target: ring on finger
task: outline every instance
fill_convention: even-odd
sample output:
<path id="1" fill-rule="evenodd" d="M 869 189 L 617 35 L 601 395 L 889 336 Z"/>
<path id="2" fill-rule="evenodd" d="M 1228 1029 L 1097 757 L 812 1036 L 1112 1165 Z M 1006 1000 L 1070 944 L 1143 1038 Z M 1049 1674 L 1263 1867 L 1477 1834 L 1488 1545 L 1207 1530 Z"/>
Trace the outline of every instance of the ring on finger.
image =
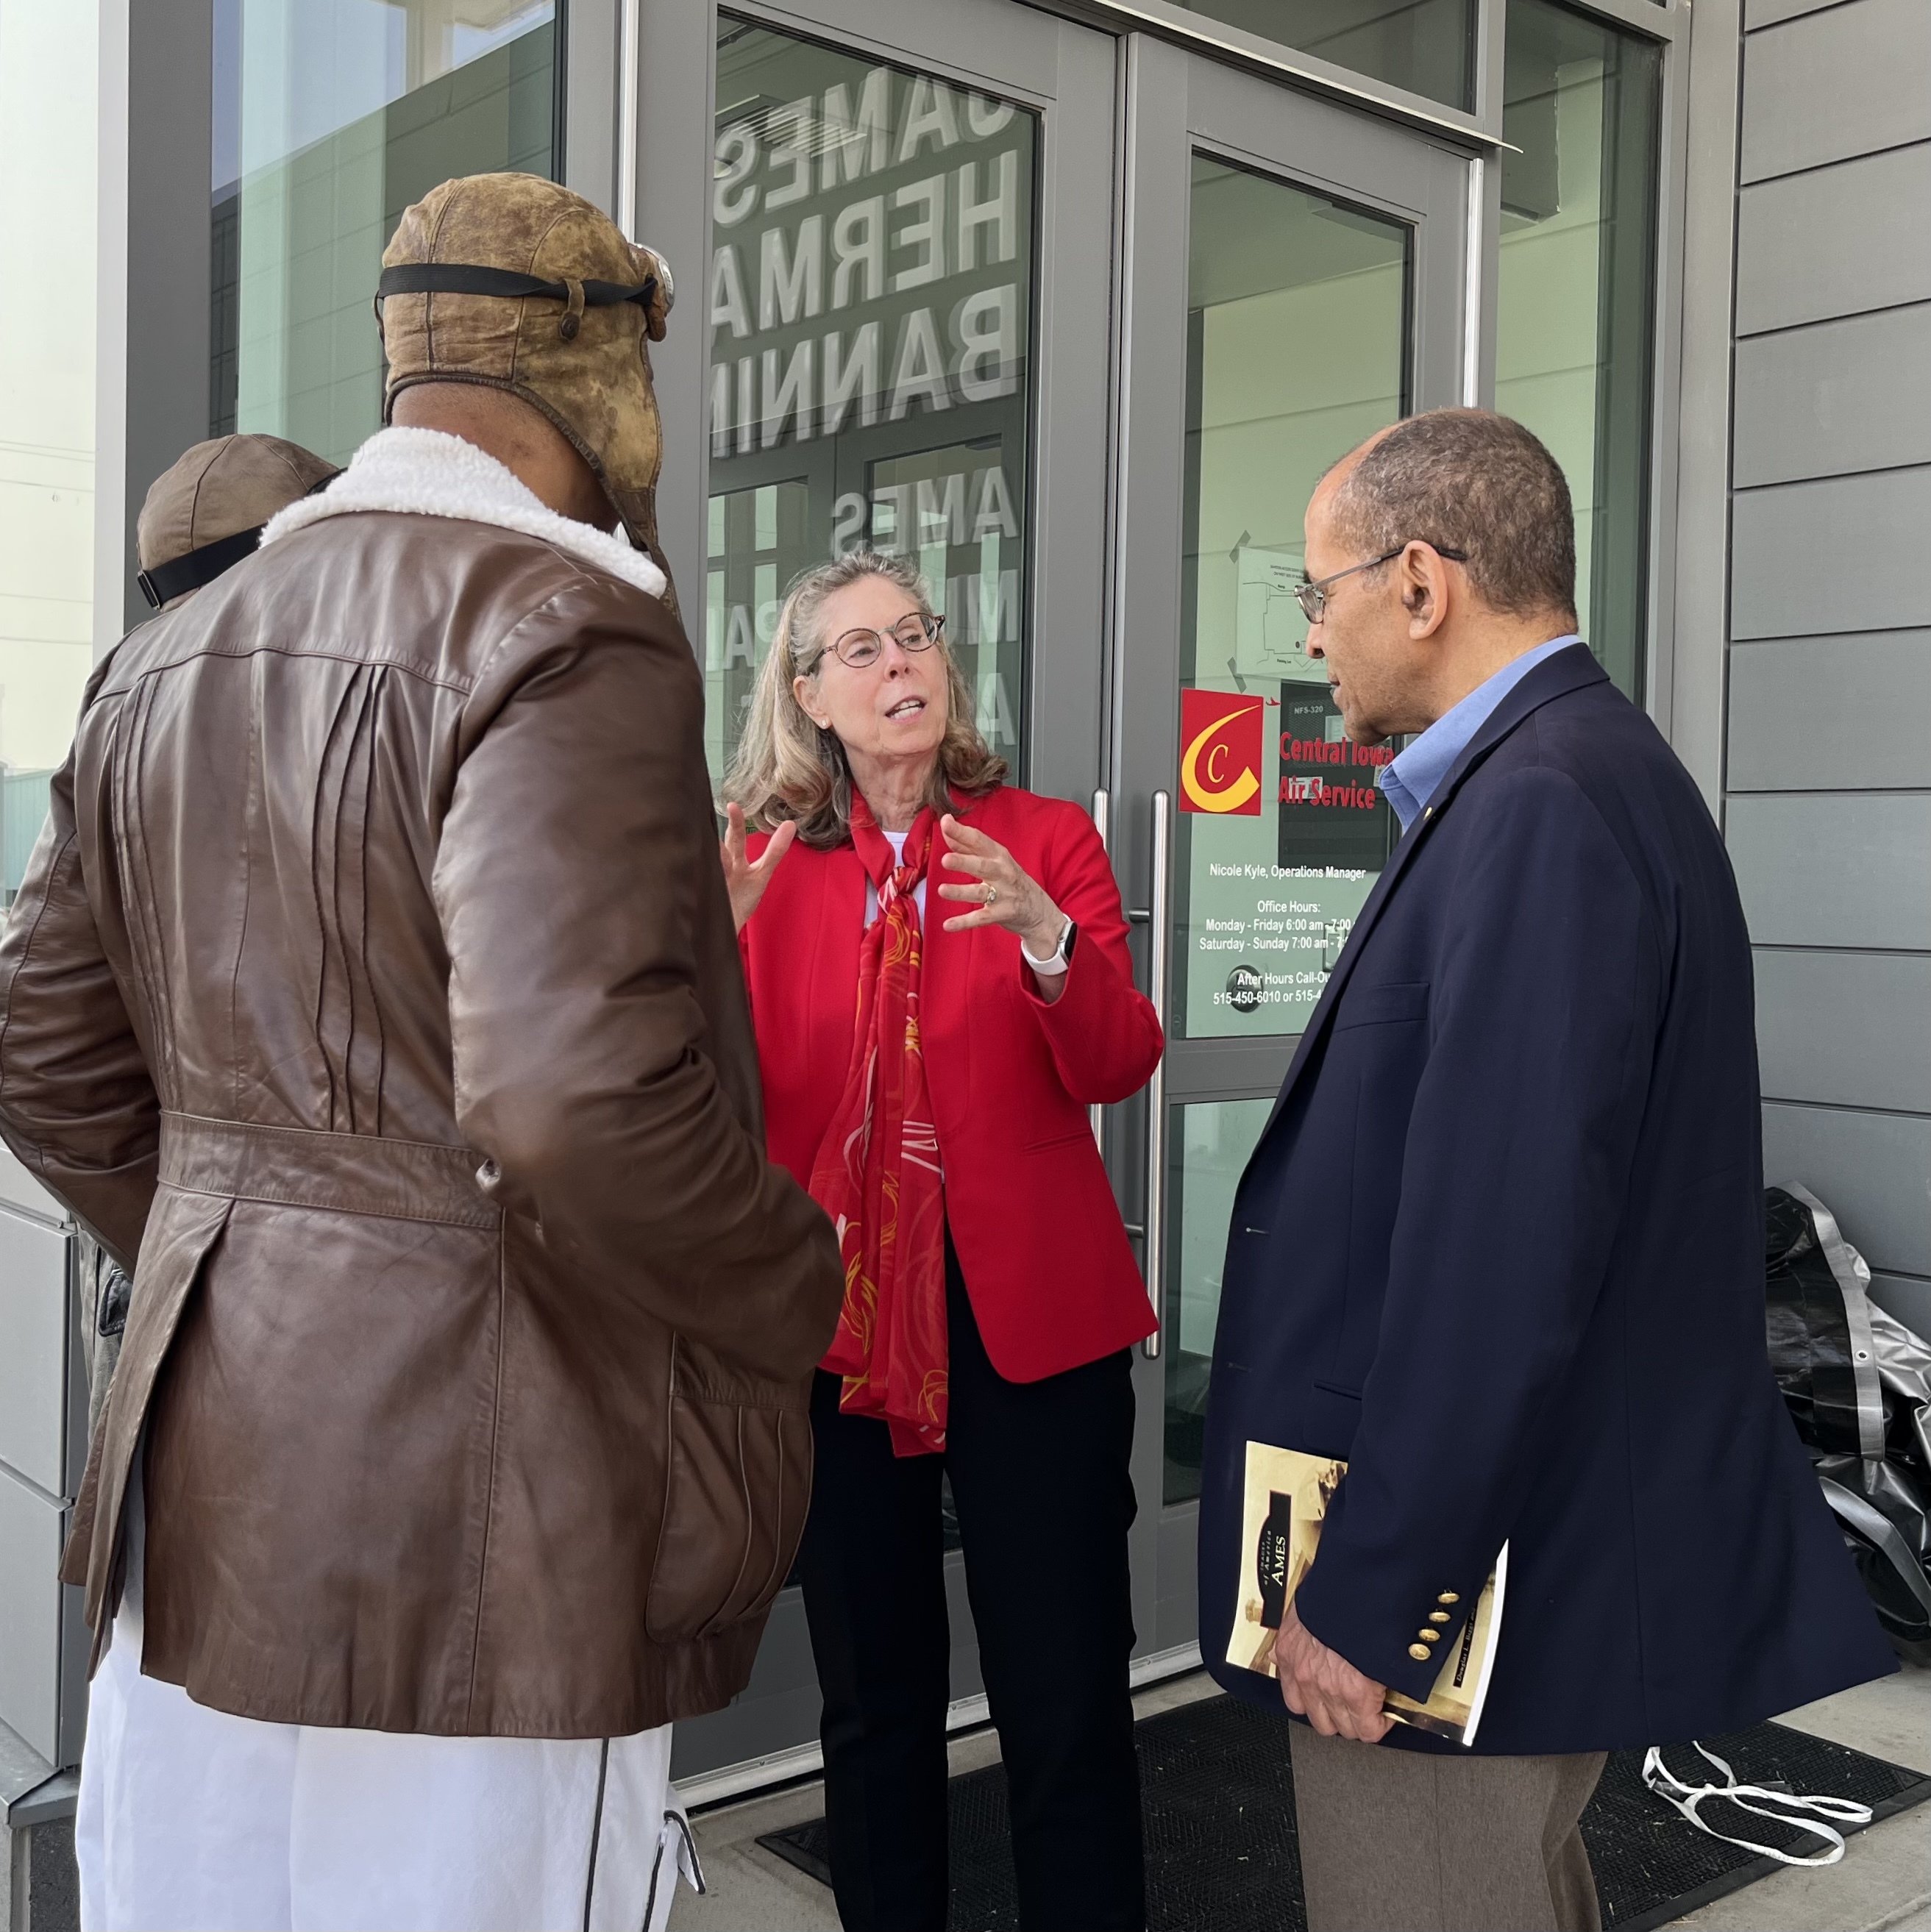
<path id="1" fill-rule="evenodd" d="M 998 887 L 990 882 L 986 884 L 984 903 L 989 907 L 995 904 L 998 897 Z"/>

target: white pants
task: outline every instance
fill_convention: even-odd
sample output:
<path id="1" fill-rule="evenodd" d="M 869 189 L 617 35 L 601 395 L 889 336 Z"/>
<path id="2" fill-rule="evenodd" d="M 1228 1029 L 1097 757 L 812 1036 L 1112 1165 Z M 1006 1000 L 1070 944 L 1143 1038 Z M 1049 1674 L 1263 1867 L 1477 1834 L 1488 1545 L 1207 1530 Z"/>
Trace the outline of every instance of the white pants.
<path id="1" fill-rule="evenodd" d="M 438 1737 L 282 1724 L 238 1718 L 194 1704 L 179 1688 L 140 1676 L 139 1604 L 125 1602 L 92 1689 L 75 1831 L 84 1932 L 664 1932 L 680 1870 L 701 1891 L 703 1884 L 681 1806 L 668 1788 L 671 1726 L 608 1742 Z"/>

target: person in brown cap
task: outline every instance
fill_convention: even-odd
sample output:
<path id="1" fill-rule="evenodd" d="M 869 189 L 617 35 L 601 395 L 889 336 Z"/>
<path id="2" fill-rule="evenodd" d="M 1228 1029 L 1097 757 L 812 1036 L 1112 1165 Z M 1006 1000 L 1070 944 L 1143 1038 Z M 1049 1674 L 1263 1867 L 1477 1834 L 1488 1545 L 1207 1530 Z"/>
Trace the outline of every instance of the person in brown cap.
<path id="1" fill-rule="evenodd" d="M 506 174 L 448 182 L 404 214 L 382 276 L 389 422 L 331 486 L 272 518 L 257 554 L 130 636 L 92 694 L 0 952 L 0 1132 L 136 1277 L 124 1352 L 77 1505 L 65 1574 L 85 1586 L 96 1665 L 77 1832 L 89 1926 L 662 1927 L 689 1841 L 668 1782 L 671 1720 L 719 1708 L 740 1690 L 800 1533 L 809 1484 L 809 1376 L 833 1332 L 843 1286 L 830 1222 L 764 1150 L 757 1064 L 702 754 L 702 682 L 652 549 L 659 440 L 647 350 L 671 305 L 663 264 L 560 186 Z"/>
<path id="2" fill-rule="evenodd" d="M 291 441 L 261 434 L 233 434 L 194 445 L 150 486 L 137 524 L 138 585 L 154 609 L 172 608 L 255 550 L 263 526 L 277 512 L 324 485 L 339 472 L 337 467 Z M 89 1435 L 98 1423 L 118 1360 L 128 1306 L 130 1285 L 127 1274 L 90 1238 L 82 1235 L 79 1256 L 84 1307 L 89 1310 Z"/>
<path id="3" fill-rule="evenodd" d="M 263 526 L 279 510 L 320 488 L 339 473 L 338 467 L 296 443 L 272 436 L 246 433 L 215 438 L 194 445 L 152 483 L 137 522 L 138 584 L 155 610 L 170 608 L 255 550 Z"/>

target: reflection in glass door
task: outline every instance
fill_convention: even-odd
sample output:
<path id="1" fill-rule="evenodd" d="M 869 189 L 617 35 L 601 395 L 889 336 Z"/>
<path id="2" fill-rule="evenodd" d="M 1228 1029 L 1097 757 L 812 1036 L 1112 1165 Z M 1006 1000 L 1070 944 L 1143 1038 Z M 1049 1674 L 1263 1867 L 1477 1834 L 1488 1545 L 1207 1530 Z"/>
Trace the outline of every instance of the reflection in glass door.
<path id="1" fill-rule="evenodd" d="M 1303 578 L 1302 512 L 1321 474 L 1339 454 L 1404 411 L 1407 389 L 1410 226 L 1196 152 L 1192 162 L 1188 303 L 1188 379 L 1179 701 L 1182 723 L 1174 889 L 1173 1033 L 1188 1040 L 1299 1034 L 1393 842 L 1397 823 L 1373 781 L 1389 753 L 1347 742 L 1293 590 Z M 1170 1125 L 1163 1499 L 1171 1504 L 1198 1494 L 1200 1449 L 1227 1223 L 1235 1185 L 1270 1108 L 1258 1099 L 1182 1104 Z"/>
<path id="2" fill-rule="evenodd" d="M 1302 512 L 1319 477 L 1338 454 L 1405 411 L 1408 227 L 1197 153 L 1192 160 L 1180 687 L 1182 718 L 1173 959 L 1178 1030 L 1188 1038 L 1299 1034 L 1392 842 L 1394 817 L 1373 784 L 1387 752 L 1347 743 L 1322 664 L 1305 653 L 1308 626 L 1293 592 L 1303 576 Z"/>
<path id="3" fill-rule="evenodd" d="M 501 170 L 551 175 L 557 170 L 557 8 L 554 0 L 489 0 L 462 8 L 428 0 L 216 0 L 211 13 L 213 55 L 210 434 L 260 431 L 290 438 L 340 464 L 380 426 L 383 374 L 379 329 L 370 311 L 383 252 L 406 208 L 450 177 Z"/>
<path id="4" fill-rule="evenodd" d="M 1129 61 L 1128 284 L 1119 528 L 1117 848 L 1148 908 L 1156 966 L 1164 962 L 1167 1052 L 1129 1188 L 1145 1202 L 1148 1272 L 1161 1324 L 1140 1372 L 1136 1481 L 1143 1506 L 1152 1649 L 1182 1646 L 1194 1637 L 1194 1530 L 1206 1396 L 1230 1211 L 1236 1187 L 1308 1018 L 1393 844 L 1396 827 L 1374 782 L 1392 753 L 1347 742 L 1294 593 L 1302 578 L 1305 508 L 1323 472 L 1370 434 L 1413 410 L 1460 400 L 1469 172 L 1466 158 L 1414 136 L 1142 39 Z"/>
<path id="5" fill-rule="evenodd" d="M 786 586 L 803 568 L 860 545 L 916 557 L 978 701 L 981 731 L 1016 767 L 1020 764 L 1027 580 L 1027 433 L 1038 116 L 1005 100 L 720 14 L 718 17 L 708 405 L 710 488 L 704 638 L 708 749 L 714 776 L 729 762 Z"/>

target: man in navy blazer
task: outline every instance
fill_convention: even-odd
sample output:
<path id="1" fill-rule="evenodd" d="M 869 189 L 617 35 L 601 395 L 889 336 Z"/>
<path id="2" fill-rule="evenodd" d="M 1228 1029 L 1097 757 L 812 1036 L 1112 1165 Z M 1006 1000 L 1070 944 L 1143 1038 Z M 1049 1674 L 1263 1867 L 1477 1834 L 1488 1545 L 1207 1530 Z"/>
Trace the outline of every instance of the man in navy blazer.
<path id="1" fill-rule="evenodd" d="M 1759 1110 L 1749 941 L 1722 841 L 1693 784 L 1648 718 L 1617 692 L 1575 633 L 1572 513 L 1560 469 L 1522 427 L 1488 412 L 1452 410 L 1410 418 L 1347 457 L 1320 483 L 1305 518 L 1310 640 L 1354 742 L 1419 733 L 1383 778 L 1404 830 L 1321 998 L 1236 1195 L 1208 1411 L 1200 1552 L 1202 1651 L 1227 1690 L 1310 1720 L 1290 1733 L 1311 1929 L 1597 1926 L 1595 1892 L 1577 1825 L 1608 1750 L 1723 1733 L 1896 1667 L 1785 1413 L 1766 1362 Z M 1249 1440 L 1347 1460 L 1317 1550 L 1275 1647 L 1280 1681 L 1224 1663 L 1243 1565 L 1242 1490 Z M 1383 1689 L 1424 1699 L 1506 1540 L 1509 1566 L 1497 1664 L 1472 1750 L 1388 1724 Z"/>

